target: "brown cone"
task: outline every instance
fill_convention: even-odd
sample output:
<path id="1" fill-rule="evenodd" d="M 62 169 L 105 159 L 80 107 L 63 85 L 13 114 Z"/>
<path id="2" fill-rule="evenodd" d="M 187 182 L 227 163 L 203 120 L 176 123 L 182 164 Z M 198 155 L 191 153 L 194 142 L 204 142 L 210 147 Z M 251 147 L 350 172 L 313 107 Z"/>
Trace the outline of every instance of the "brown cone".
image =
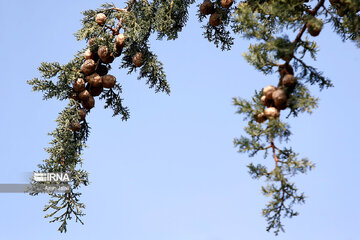
<path id="1" fill-rule="evenodd" d="M 121 33 L 122 34 L 117 35 L 115 42 L 117 47 L 121 48 L 120 49 L 124 47 L 125 45 L 125 41 L 126 39 L 125 34 Z"/>
<path id="2" fill-rule="evenodd" d="M 81 67 L 81 71 L 86 75 L 89 75 L 95 72 L 96 66 L 96 64 L 94 60 L 90 59 L 88 61 L 87 59 Z"/>
<path id="3" fill-rule="evenodd" d="M 226 8 L 230 8 L 232 6 L 233 2 L 233 0 L 221 0 L 221 3 L 222 7 Z"/>
<path id="4" fill-rule="evenodd" d="M 81 92 L 85 90 L 85 83 L 84 79 L 80 78 L 77 79 L 77 80 L 73 82 L 73 88 L 75 92 Z"/>
<path id="5" fill-rule="evenodd" d="M 80 123 L 78 122 L 72 122 L 69 124 L 69 128 L 73 131 L 75 132 L 80 131 L 81 127 Z"/>
<path id="6" fill-rule="evenodd" d="M 106 22 L 107 18 L 105 14 L 101 13 L 100 13 L 96 15 L 95 22 L 99 24 L 100 25 L 104 25 Z"/>
<path id="7" fill-rule="evenodd" d="M 95 73 L 91 75 L 86 77 L 87 82 L 93 87 L 101 87 L 102 85 L 102 79 L 100 75 L 96 73 Z"/>
<path id="8" fill-rule="evenodd" d="M 209 24 L 213 26 L 214 27 L 215 27 L 221 24 L 221 21 L 220 14 L 216 13 L 215 13 L 211 14 L 211 15 L 209 19 Z"/>
<path id="9" fill-rule="evenodd" d="M 267 116 L 266 118 L 265 113 L 261 113 L 257 115 L 256 118 L 256 122 L 261 123 L 262 123 L 267 120 Z"/>
<path id="10" fill-rule="evenodd" d="M 95 96 L 99 96 L 102 92 L 103 91 L 103 87 L 101 86 L 99 87 L 90 87 L 90 90 L 89 91 L 91 95 L 95 97 Z"/>
<path id="11" fill-rule="evenodd" d="M 84 108 L 89 110 L 90 109 L 94 107 L 95 105 L 95 101 L 94 97 L 90 95 L 90 97 L 86 100 L 82 101 L 82 104 Z"/>
<path id="12" fill-rule="evenodd" d="M 89 41 L 89 46 L 91 46 L 95 43 L 96 39 L 97 38 L 91 38 Z"/>
<path id="13" fill-rule="evenodd" d="M 283 77 L 282 82 L 282 84 L 287 87 L 291 88 L 295 86 L 297 81 L 295 77 L 293 77 L 295 76 L 291 74 L 287 74 Z"/>
<path id="14" fill-rule="evenodd" d="M 80 116 L 80 121 L 84 121 L 86 116 L 86 110 L 82 109 L 79 109 L 78 112 L 79 118 Z"/>
<path id="15" fill-rule="evenodd" d="M 315 37 L 319 35 L 322 29 L 323 28 L 319 28 L 312 25 L 311 22 L 309 22 L 306 24 L 307 28 L 308 31 L 311 36 Z"/>
<path id="16" fill-rule="evenodd" d="M 122 50 L 123 49 L 119 47 L 115 44 L 117 43 L 114 43 L 114 51 L 116 51 L 112 54 L 114 54 L 114 57 L 119 57 L 121 54 Z"/>
<path id="17" fill-rule="evenodd" d="M 94 53 L 89 50 L 91 49 L 87 49 L 84 54 L 84 56 L 85 60 L 94 59 Z"/>
<path id="18" fill-rule="evenodd" d="M 108 47 L 106 46 L 102 46 L 98 48 L 98 55 L 103 62 L 107 61 L 111 54 L 111 53 Z"/>
<path id="19" fill-rule="evenodd" d="M 263 106 L 269 107 L 273 105 L 273 101 L 269 99 L 266 98 L 266 96 L 262 96 L 261 98 L 261 102 Z"/>
<path id="20" fill-rule="evenodd" d="M 215 10 L 214 6 L 212 2 L 208 0 L 204 1 L 200 6 L 200 11 L 202 15 L 207 15 L 211 14 L 215 12 Z"/>
<path id="21" fill-rule="evenodd" d="M 83 101 L 87 101 L 91 95 L 90 94 L 88 90 L 83 90 L 85 91 L 80 92 L 78 96 L 79 96 L 79 99 Z"/>
<path id="22" fill-rule="evenodd" d="M 286 105 L 287 100 L 287 96 L 284 90 L 282 89 L 278 89 L 274 91 L 272 95 L 272 98 L 276 107 L 280 107 L 284 105 L 285 103 Z"/>
<path id="23" fill-rule="evenodd" d="M 103 85 L 104 88 L 112 88 L 114 87 L 116 82 L 116 78 L 114 76 L 110 75 L 106 75 L 102 77 Z"/>
<path id="24" fill-rule="evenodd" d="M 277 108 L 273 107 L 271 107 L 267 108 L 264 112 L 265 116 L 269 119 L 274 118 L 278 118 L 280 116 L 280 112 Z"/>
<path id="25" fill-rule="evenodd" d="M 111 56 L 106 57 L 105 59 L 101 59 L 105 64 L 109 64 L 113 62 L 115 58 L 112 52 L 110 55 Z"/>
<path id="26" fill-rule="evenodd" d="M 136 67 L 141 67 L 143 65 L 144 59 L 143 60 L 144 56 L 143 53 L 139 52 L 137 52 L 133 57 L 133 62 Z"/>
<path id="27" fill-rule="evenodd" d="M 272 95 L 273 93 L 276 89 L 277 88 L 271 85 L 270 85 L 268 86 L 263 89 L 263 93 L 266 97 L 267 99 L 272 100 Z"/>
<path id="28" fill-rule="evenodd" d="M 279 73 L 281 77 L 287 74 L 292 74 L 293 76 L 294 72 L 294 71 L 292 67 L 289 63 L 284 63 L 286 64 L 279 65 Z"/>

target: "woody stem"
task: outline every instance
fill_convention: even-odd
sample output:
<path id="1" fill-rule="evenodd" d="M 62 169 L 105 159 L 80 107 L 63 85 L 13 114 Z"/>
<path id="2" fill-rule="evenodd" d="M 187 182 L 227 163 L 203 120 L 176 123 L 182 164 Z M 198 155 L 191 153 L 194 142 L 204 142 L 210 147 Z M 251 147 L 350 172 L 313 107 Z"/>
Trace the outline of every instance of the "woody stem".
<path id="1" fill-rule="evenodd" d="M 278 165 L 278 161 L 279 161 L 277 156 L 276 153 L 276 146 L 274 144 L 273 138 L 271 141 L 271 145 L 270 145 L 273 151 L 273 155 L 275 162 L 276 168 Z"/>
<path id="2" fill-rule="evenodd" d="M 318 11 L 324 4 L 325 0 L 320 0 L 316 6 L 315 5 L 314 9 L 308 11 L 309 15 L 314 16 L 315 16 Z M 294 46 L 295 45 L 301 40 L 301 38 L 305 31 L 307 27 L 306 25 L 308 24 L 304 24 L 304 25 L 301 29 L 293 42 Z M 285 62 L 287 63 L 292 59 L 290 59 Z"/>

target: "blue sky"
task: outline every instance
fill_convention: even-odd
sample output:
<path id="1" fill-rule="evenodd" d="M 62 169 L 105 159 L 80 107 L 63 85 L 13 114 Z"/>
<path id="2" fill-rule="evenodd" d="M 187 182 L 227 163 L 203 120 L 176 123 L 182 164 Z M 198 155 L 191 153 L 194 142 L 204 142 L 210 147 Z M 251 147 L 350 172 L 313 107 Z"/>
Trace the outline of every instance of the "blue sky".
<path id="1" fill-rule="evenodd" d="M 296 178 L 297 186 L 309 196 L 306 204 L 297 208 L 301 215 L 285 222 L 286 232 L 277 237 L 265 231 L 266 223 L 260 212 L 267 200 L 259 193 L 262 182 L 250 179 L 246 166 L 250 161 L 270 161 L 259 158 L 251 159 L 237 152 L 232 143 L 234 137 L 239 137 L 245 124 L 231 104 L 232 97 L 250 98 L 255 90 L 277 82 L 277 75 L 265 76 L 246 63 L 241 54 L 247 49 L 249 42 L 238 37 L 232 52 L 222 52 L 202 37 L 202 30 L 195 16 L 195 6 L 192 6 L 189 23 L 177 41 L 152 41 L 151 46 L 164 64 L 172 90 L 171 96 L 155 93 L 133 75 L 117 70 L 119 60 L 114 62 L 112 72 L 123 85 L 125 104 L 130 107 L 131 117 L 127 123 L 118 118 L 111 118 L 112 112 L 103 109 L 100 102 L 88 118 L 93 129 L 84 154 L 84 168 L 90 172 L 91 185 L 82 189 L 86 209 L 85 226 L 71 221 L 67 234 L 57 233 L 58 224 L 49 224 L 41 210 L 49 198 L 45 195 L 34 197 L 23 194 L 0 194 L 0 239 L 22 240 L 27 239 L 89 239 L 167 240 L 304 239 L 357 240 L 360 234 L 359 180 L 360 157 L 358 153 L 359 131 L 356 124 L 360 117 L 358 109 L 360 83 L 358 78 L 359 50 L 350 42 L 343 43 L 328 27 L 317 39 L 321 48 L 316 66 L 334 81 L 335 88 L 319 92 L 316 87 L 311 88 L 313 94 L 321 98 L 319 108 L 312 114 L 289 120 L 293 134 L 290 144 L 304 157 L 308 157 L 317 164 L 317 168 L 308 174 Z M 77 42 L 72 34 L 80 27 L 81 11 L 98 7 L 104 1 L 48 1 L 0 0 L 2 67 L 0 106 L 2 116 L 0 120 L 0 145 L 2 169 L 0 183 L 22 183 L 24 172 L 31 172 L 47 156 L 43 149 L 51 139 L 46 135 L 56 127 L 55 119 L 66 103 L 54 100 L 42 101 L 41 93 L 33 93 L 25 81 L 39 76 L 36 69 L 42 61 L 58 61 L 66 64 L 75 52 L 85 46 L 85 42 Z M 117 5 L 122 6 L 122 0 Z"/>

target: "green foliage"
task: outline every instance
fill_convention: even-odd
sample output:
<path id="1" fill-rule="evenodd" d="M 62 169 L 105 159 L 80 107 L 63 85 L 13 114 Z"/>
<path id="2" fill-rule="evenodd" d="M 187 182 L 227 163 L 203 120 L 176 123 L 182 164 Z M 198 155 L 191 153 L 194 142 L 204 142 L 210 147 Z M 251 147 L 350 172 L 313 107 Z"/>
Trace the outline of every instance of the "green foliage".
<path id="1" fill-rule="evenodd" d="M 288 144 L 291 134 L 289 124 L 284 122 L 283 117 L 296 117 L 305 112 L 310 113 L 317 107 L 318 99 L 310 94 L 309 85 L 318 85 L 321 90 L 333 86 L 332 82 L 308 61 L 316 60 L 316 55 L 319 50 L 317 43 L 307 32 L 314 36 L 330 23 L 335 31 L 343 40 L 352 40 L 359 44 L 360 34 L 359 0 L 344 0 L 330 4 L 324 0 L 251 0 L 238 2 L 228 9 L 223 7 L 220 0 L 214 0 L 215 14 L 219 14 L 221 24 L 216 27 L 207 22 L 203 26 L 203 36 L 222 50 L 231 50 L 236 34 L 246 39 L 253 40 L 247 53 L 243 54 L 246 60 L 265 75 L 279 73 L 279 81 L 276 87 L 286 93 L 286 102 L 284 106 L 276 105 L 274 101 L 269 104 L 260 101 L 264 90 L 256 91 L 250 101 L 235 97 L 232 102 L 237 108 L 237 113 L 242 114 L 248 122 L 245 128 L 245 135 L 233 140 L 240 153 L 247 153 L 251 158 L 262 152 L 265 158 L 273 157 L 274 161 L 273 169 L 267 164 L 248 164 L 250 175 L 256 179 L 264 179 L 268 184 L 262 188 L 263 195 L 272 198 L 262 211 L 268 224 L 267 231 L 273 230 L 275 235 L 284 230 L 281 218 L 297 216 L 298 212 L 294 210 L 294 205 L 304 203 L 305 197 L 289 179 L 295 175 L 311 170 L 314 166 L 309 160 L 303 159 L 289 147 L 282 147 Z M 127 69 L 129 74 L 139 70 L 138 79 L 145 79 L 146 83 L 157 92 L 164 92 L 170 95 L 170 89 L 163 66 L 156 55 L 150 48 L 150 38 L 153 33 L 159 39 L 173 40 L 177 38 L 188 20 L 188 9 L 196 0 L 129 0 L 125 9 L 120 9 L 112 4 L 103 4 L 100 8 L 83 12 L 82 28 L 75 34 L 78 41 L 93 42 L 86 47 L 96 54 L 100 46 L 107 46 L 112 55 L 122 59 L 119 68 Z M 57 119 L 58 127 L 50 134 L 53 138 L 47 151 L 50 155 L 39 168 L 43 172 L 69 171 L 75 177 L 71 184 L 72 192 L 63 194 L 49 194 L 52 198 L 44 210 L 54 210 L 45 217 L 54 217 L 52 222 L 61 222 L 60 232 L 66 231 L 67 221 L 74 215 L 79 222 L 83 213 L 81 209 L 85 207 L 79 200 L 80 193 L 74 191 L 79 187 L 88 183 L 86 172 L 78 168 L 82 161 L 80 156 L 89 134 L 90 127 L 86 121 L 82 122 L 80 132 L 69 131 L 69 123 L 80 120 L 77 111 L 80 107 L 78 102 L 71 100 L 69 104 Z M 64 65 L 57 63 L 42 63 L 39 69 L 41 77 L 28 81 L 34 91 L 41 91 L 45 100 L 55 98 L 65 101 L 72 92 L 72 82 L 85 76 L 80 70 L 84 60 L 83 49 L 75 55 L 73 60 Z M 105 101 L 105 108 L 111 108 L 115 115 L 121 115 L 123 120 L 127 120 L 130 116 L 128 107 L 123 106 L 122 87 L 119 80 L 113 88 L 102 92 L 99 99 Z M 280 118 L 266 116 L 264 104 L 282 111 Z M 121 32 L 126 36 L 125 45 L 121 50 L 114 46 L 115 38 Z M 282 81 L 286 74 L 295 76 L 298 82 L 294 85 L 285 85 Z M 133 56 L 139 52 L 143 53 L 143 65 L 137 68 L 133 62 Z M 95 23 L 97 13 L 103 13 L 108 17 L 104 26 Z M 197 14 L 199 22 L 203 22 L 210 16 L 203 16 L 199 10 Z M 268 119 L 263 121 L 258 116 L 262 114 Z M 97 59 L 97 68 L 101 61 Z M 198 7 L 204 1 L 199 1 Z M 110 64 L 104 64 L 110 69 Z"/>
<path id="2" fill-rule="evenodd" d="M 284 89 L 288 96 L 287 105 L 288 111 L 287 118 L 291 116 L 297 117 L 301 113 L 306 112 L 311 113 L 317 106 L 318 99 L 312 96 L 309 91 L 307 85 L 318 85 L 321 90 L 333 86 L 332 82 L 319 71 L 309 63 L 305 63 L 306 55 L 315 60 L 318 47 L 315 41 L 310 41 L 306 34 L 307 26 L 313 30 L 321 30 L 327 23 L 332 23 L 335 32 L 341 36 L 343 40 L 348 39 L 359 41 L 359 15 L 355 13 L 360 10 L 358 1 L 349 0 L 345 4 L 341 4 L 347 14 L 343 17 L 337 16 L 340 6 L 327 6 L 324 0 L 314 1 L 312 5 L 306 1 L 294 1 L 271 0 L 267 1 L 251 0 L 241 2 L 234 11 L 232 27 L 235 33 L 241 34 L 245 38 L 257 41 L 251 44 L 248 52 L 244 54 L 246 60 L 258 70 L 267 75 L 275 72 L 274 67 L 282 67 L 279 63 L 282 59 L 288 65 L 291 61 L 296 73 L 297 83 L 294 89 L 284 88 L 281 83 L 283 76 L 279 76 L 278 87 Z M 298 215 L 292 205 L 304 203 L 305 197 L 303 193 L 299 193 L 294 183 L 290 182 L 289 178 L 299 173 L 305 173 L 315 166 L 306 159 L 299 159 L 297 154 L 290 148 L 281 148 L 274 143 L 278 141 L 280 145 L 283 141 L 288 142 L 291 135 L 290 126 L 282 121 L 282 117 L 278 119 L 271 119 L 263 123 L 256 123 L 258 114 L 262 113 L 265 108 L 261 103 L 260 99 L 263 93 L 256 92 L 251 102 L 243 99 L 234 99 L 234 104 L 238 109 L 237 113 L 244 115 L 249 122 L 245 129 L 246 136 L 234 139 L 235 146 L 243 153 L 248 153 L 251 158 L 260 152 L 264 152 L 264 158 L 270 157 L 268 151 L 271 151 L 276 166 L 272 169 L 262 164 L 249 164 L 249 173 L 256 179 L 264 178 L 268 184 L 262 188 L 263 194 L 272 198 L 263 210 L 263 214 L 268 223 L 267 231 L 274 230 L 275 235 L 284 230 L 281 217 L 292 217 Z"/>
<path id="3" fill-rule="evenodd" d="M 288 178 L 299 173 L 305 173 L 313 168 L 315 166 L 306 159 L 297 160 L 297 155 L 290 149 L 285 149 L 282 150 L 278 149 L 278 165 L 272 170 L 270 172 L 266 166 L 259 164 L 255 165 L 251 162 L 248 166 L 250 175 L 255 179 L 259 179 L 263 178 L 268 184 L 262 187 L 262 193 L 266 196 L 272 198 L 263 210 L 263 214 L 268 223 L 267 230 L 274 229 L 276 236 L 280 231 L 284 231 L 283 225 L 281 222 L 281 216 L 287 217 L 291 218 L 299 213 L 293 210 L 293 204 L 301 204 L 305 202 L 305 197 L 303 193 L 298 193 L 298 190 L 293 183 L 289 182 Z"/>
<path id="4" fill-rule="evenodd" d="M 226 50 L 230 50 L 232 45 L 234 44 L 234 37 L 232 36 L 228 26 L 230 25 L 230 19 L 231 21 L 230 14 L 232 9 L 227 9 L 222 7 L 219 0 L 214 2 L 215 12 L 215 13 L 220 15 L 221 23 L 219 26 L 213 26 L 209 23 L 201 27 L 206 30 L 204 31 L 203 36 L 209 40 L 209 41 L 214 43 L 216 47 L 220 47 L 223 51 Z M 203 22 L 206 17 L 207 16 L 202 15 L 199 10 L 198 11 L 198 18 L 200 22 Z M 199 9 L 200 4 L 199 3 L 198 8 Z"/>
<path id="5" fill-rule="evenodd" d="M 281 217 L 292 217 L 297 215 L 298 213 L 293 210 L 293 204 L 298 203 L 303 203 L 305 198 L 304 193 L 298 194 L 298 190 L 293 183 L 290 183 L 288 177 L 294 176 L 298 173 L 304 173 L 308 170 L 311 170 L 314 166 L 312 163 L 305 159 L 298 160 L 296 154 L 290 149 L 286 149 L 281 150 L 274 146 L 277 156 L 277 160 L 275 168 L 271 171 L 264 165 L 259 164 L 255 166 L 253 163 L 248 164 L 249 172 L 253 178 L 257 179 L 264 178 L 268 184 L 262 187 L 262 191 L 265 196 L 272 198 L 263 210 L 263 214 L 268 222 L 267 230 L 275 229 L 275 234 L 279 234 L 279 230 L 283 230 L 283 227 L 281 223 Z M 240 147 L 239 152 L 249 152 L 249 156 L 252 157 L 260 151 L 264 151 L 267 158 L 268 154 L 268 150 L 273 146 L 265 147 L 265 144 L 260 144 L 258 140 L 242 138 L 243 139 L 235 140 L 235 145 Z M 266 132 L 271 132 L 270 128 L 265 130 L 264 130 L 262 134 L 257 134 L 256 138 L 261 139 L 262 135 L 266 135 Z M 282 134 L 288 134 L 286 131 Z"/>
<path id="6" fill-rule="evenodd" d="M 284 141 L 287 142 L 291 134 L 289 130 L 289 125 L 279 120 L 273 119 L 266 125 L 255 122 L 254 118 L 262 109 L 259 99 L 261 95 L 256 93 L 254 101 L 250 102 L 243 99 L 234 99 L 234 105 L 238 107 L 237 113 L 244 114 L 246 119 L 250 120 L 245 128 L 245 132 L 248 137 L 243 136 L 234 140 L 234 143 L 241 153 L 248 153 L 249 157 L 253 157 L 263 151 L 265 159 L 269 157 L 269 150 L 273 154 L 275 169 L 269 170 L 267 166 L 260 164 L 255 165 L 251 162 L 248 166 L 250 175 L 255 179 L 259 179 L 264 178 L 268 184 L 262 187 L 262 191 L 265 196 L 272 198 L 263 210 L 263 214 L 268 223 L 267 230 L 274 229 L 276 236 L 280 230 L 284 230 L 281 221 L 281 217 L 292 217 L 299 214 L 293 209 L 293 205 L 297 203 L 304 203 L 305 197 L 303 193 L 299 194 L 295 184 L 290 182 L 289 178 L 299 173 L 305 173 L 313 168 L 315 165 L 306 159 L 298 159 L 298 154 L 294 153 L 291 148 L 286 148 L 281 149 L 274 144 L 274 139 L 277 139 L 280 143 Z M 305 110 L 307 105 L 309 112 L 312 107 L 309 107 L 307 101 L 297 103 L 300 109 Z M 302 87 L 300 91 L 305 91 Z"/>
<path id="7" fill-rule="evenodd" d="M 334 31 L 339 35 L 340 35 L 343 40 L 352 40 L 356 41 L 359 37 L 360 23 L 360 17 L 357 13 L 360 9 L 360 2 L 357 0 L 346 0 L 344 4 L 333 4 L 327 8 L 325 15 L 327 20 L 332 23 Z M 343 18 L 337 15 L 343 15 Z"/>
<path id="8" fill-rule="evenodd" d="M 157 92 L 171 93 L 162 64 L 154 53 L 149 48 L 149 38 L 152 33 L 157 33 L 159 40 L 165 36 L 169 39 L 175 39 L 185 24 L 188 17 L 187 7 L 194 1 L 155 1 L 151 4 L 146 1 L 129 1 L 126 9 L 119 9 L 111 4 L 105 4 L 96 10 L 84 11 L 83 26 L 75 35 L 78 41 L 94 39 L 92 45 L 87 48 L 96 53 L 100 46 L 107 46 L 111 53 L 117 56 L 122 55 L 122 62 L 119 68 L 127 68 L 129 73 L 136 71 L 132 57 L 138 52 L 142 52 L 144 56 L 144 63 L 140 70 L 139 79 L 145 78 L 147 84 Z M 89 134 L 90 127 L 86 121 L 82 122 L 80 132 L 74 132 L 69 129 L 70 123 L 79 121 L 77 110 L 81 108 L 77 101 L 70 100 L 69 105 L 59 115 L 57 128 L 50 135 L 54 138 L 46 150 L 49 156 L 39 167 L 40 171 L 45 173 L 56 172 L 70 172 L 72 177 L 71 192 L 65 193 L 50 193 L 51 199 L 43 211 L 53 211 L 45 216 L 48 218 L 53 217 L 52 222 L 61 222 L 59 232 L 66 232 L 68 220 L 75 216 L 76 220 L 82 223 L 81 218 L 84 214 L 82 210 L 86 206 L 78 200 L 81 193 L 74 191 L 79 187 L 88 183 L 86 172 L 77 168 L 82 162 L 80 156 Z M 60 100 L 67 100 L 73 91 L 72 83 L 79 78 L 86 78 L 80 70 L 85 59 L 83 55 L 85 48 L 76 54 L 68 64 L 52 63 L 42 63 L 38 69 L 41 74 L 41 78 L 35 78 L 27 83 L 32 86 L 33 91 L 41 91 L 45 100 L 56 98 Z M 130 116 L 128 107 L 123 106 L 122 87 L 118 80 L 114 87 L 102 92 L 98 99 L 106 101 L 104 107 L 113 109 L 113 116 L 121 115 L 123 120 L 127 120 Z M 126 44 L 119 54 L 114 46 L 115 37 L 122 28 L 126 34 Z M 101 26 L 95 22 L 95 18 L 98 13 L 104 13 L 107 17 L 106 25 Z M 39 183 L 32 182 L 34 190 Z M 32 191 L 31 195 L 37 195 L 37 191 Z M 107 68 L 111 68 L 110 64 L 105 64 Z"/>
<path id="9" fill-rule="evenodd" d="M 291 114 L 296 117 L 298 113 L 302 113 L 306 112 L 311 114 L 313 111 L 313 109 L 317 108 L 319 99 L 314 97 L 310 95 L 309 91 L 305 85 L 300 83 L 298 83 L 294 91 L 291 95 L 288 101 L 288 103 L 290 111 L 289 115 Z"/>
<path id="10" fill-rule="evenodd" d="M 85 146 L 84 143 L 88 137 L 89 129 L 86 122 L 82 122 L 82 127 L 80 132 L 74 132 L 69 129 L 71 122 L 79 121 L 79 118 L 77 110 L 79 107 L 77 102 L 71 100 L 67 107 L 60 113 L 56 121 L 58 124 L 57 128 L 51 133 L 49 135 L 53 137 L 49 147 L 45 149 L 49 156 L 49 158 L 44 160 L 42 164 L 38 165 L 40 172 L 44 173 L 65 172 L 69 173 L 72 181 L 69 183 L 71 187 L 71 191 L 66 193 L 48 193 L 51 197 L 49 204 L 44 207 L 44 211 L 52 210 L 53 211 L 44 217 L 49 218 L 54 217 L 50 222 L 61 222 L 59 229 L 60 232 L 67 232 L 67 220 L 71 220 L 72 216 L 75 216 L 76 220 L 82 223 L 81 218 L 84 214 L 82 211 L 86 206 L 78 200 L 82 193 L 74 192 L 82 185 L 88 185 L 88 172 L 78 168 L 82 163 L 81 152 Z M 34 190 L 43 183 L 41 183 L 33 181 L 32 184 Z M 36 195 L 39 193 L 35 191 L 30 191 L 30 195 Z"/>
<path id="11" fill-rule="evenodd" d="M 183 28 L 188 20 L 188 12 L 189 6 L 195 2 L 195 0 L 182 0 L 160 1 L 158 0 L 153 2 L 153 7 L 156 11 L 154 19 L 153 18 L 154 24 L 154 29 L 158 34 L 158 39 L 162 39 L 166 36 L 168 40 L 174 40 L 178 38 L 178 33 L 182 31 Z"/>
<path id="12" fill-rule="evenodd" d="M 69 64 L 61 65 L 57 62 L 51 63 L 41 63 L 41 65 L 38 69 L 41 74 L 43 79 L 34 78 L 33 80 L 29 80 L 28 83 L 29 85 L 33 86 L 33 91 L 40 91 L 44 92 L 43 99 L 46 100 L 53 98 L 56 98 L 60 100 L 64 100 L 67 99 L 71 91 L 72 91 L 70 85 L 72 82 L 80 76 L 78 72 L 74 71 L 74 69 L 79 69 L 81 64 L 78 58 L 74 60 L 68 63 Z M 58 81 L 55 83 L 50 79 L 57 77 Z"/>
<path id="13" fill-rule="evenodd" d="M 108 90 L 104 90 L 103 94 L 100 97 L 100 99 L 106 99 L 106 103 L 104 107 L 104 108 L 108 108 L 110 107 L 112 108 L 114 112 L 113 117 L 118 115 L 121 114 L 122 116 L 122 120 L 128 120 L 130 116 L 130 115 L 129 111 L 127 107 L 123 107 L 122 103 L 123 99 L 122 100 L 119 94 L 122 93 L 122 89 L 120 85 L 116 84 L 113 88 Z"/>

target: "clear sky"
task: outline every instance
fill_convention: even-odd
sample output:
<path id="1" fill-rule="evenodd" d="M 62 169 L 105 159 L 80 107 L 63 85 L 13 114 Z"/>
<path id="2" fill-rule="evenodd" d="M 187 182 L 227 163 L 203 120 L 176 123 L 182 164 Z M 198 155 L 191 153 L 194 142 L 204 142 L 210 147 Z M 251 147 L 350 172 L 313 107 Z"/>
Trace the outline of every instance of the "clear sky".
<path id="1" fill-rule="evenodd" d="M 251 97 L 255 90 L 277 82 L 277 75 L 265 76 L 246 63 L 241 55 L 247 48 L 249 42 L 238 37 L 232 52 L 222 52 L 202 37 L 202 30 L 196 18 L 193 5 L 189 22 L 177 41 L 152 41 L 151 46 L 163 62 L 172 90 L 171 96 L 156 94 L 146 86 L 144 80 L 138 82 L 136 73 L 128 77 L 125 71 L 116 70 L 120 60 L 114 62 L 113 73 L 123 85 L 125 104 L 131 108 L 131 119 L 123 123 L 120 118 L 111 118 L 112 112 L 103 109 L 99 102 L 88 118 L 92 128 L 88 146 L 84 153 L 85 162 L 83 167 L 90 172 L 91 185 L 82 189 L 82 201 L 86 203 L 85 226 L 71 221 L 66 235 L 56 231 L 60 224 L 49 224 L 42 210 L 48 199 L 46 195 L 32 197 L 25 194 L 0 194 L 0 239 L 18 240 L 31 239 L 47 240 L 54 239 L 197 240 L 274 239 L 300 239 L 357 240 L 360 234 L 359 184 L 360 180 L 359 131 L 359 49 L 351 42 L 343 43 L 328 27 L 318 38 L 320 49 L 316 66 L 334 81 L 335 88 L 319 92 L 315 86 L 311 92 L 321 98 L 319 109 L 312 114 L 289 120 L 293 134 L 290 145 L 304 157 L 308 157 L 317 164 L 317 168 L 308 174 L 296 178 L 297 186 L 309 196 L 306 204 L 296 207 L 301 215 L 285 222 L 286 232 L 278 237 L 265 231 L 266 223 L 260 212 L 268 199 L 259 193 L 262 182 L 250 179 L 246 165 L 252 160 L 271 161 L 260 158 L 249 159 L 247 155 L 239 154 L 233 146 L 233 138 L 241 135 L 246 124 L 231 103 L 232 96 Z M 56 128 L 55 119 L 66 103 L 55 100 L 43 101 L 40 93 L 33 93 L 25 81 L 38 76 L 37 68 L 42 61 L 57 61 L 67 63 L 76 51 L 85 46 L 85 42 L 77 42 L 72 34 L 80 27 L 81 11 L 98 7 L 103 1 L 99 0 L 53 1 L 0 0 L 1 48 L 0 140 L 1 164 L 0 183 L 24 183 L 23 174 L 37 169 L 36 165 L 48 156 L 43 150 L 51 138 L 46 134 Z M 120 0 L 117 5 L 124 6 Z"/>

